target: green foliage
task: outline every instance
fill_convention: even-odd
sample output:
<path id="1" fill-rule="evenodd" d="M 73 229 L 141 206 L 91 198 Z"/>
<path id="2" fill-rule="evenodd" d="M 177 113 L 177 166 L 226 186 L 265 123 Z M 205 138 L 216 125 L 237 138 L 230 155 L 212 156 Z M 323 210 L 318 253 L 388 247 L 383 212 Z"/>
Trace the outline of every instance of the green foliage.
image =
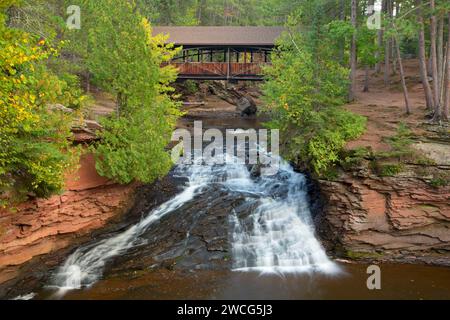
<path id="1" fill-rule="evenodd" d="M 199 89 L 198 83 L 194 81 L 190 80 L 188 80 L 184 82 L 184 87 L 188 93 L 189 94 L 195 94 Z"/>
<path id="2" fill-rule="evenodd" d="M 406 157 L 410 157 L 414 155 L 414 151 L 410 148 L 413 143 L 413 139 L 412 141 L 413 134 L 411 130 L 407 126 L 405 123 L 401 123 L 397 129 L 397 133 L 393 136 L 385 139 L 387 143 L 391 146 L 392 150 L 388 152 L 381 152 L 377 153 L 377 158 L 398 158 L 400 160 Z"/>
<path id="3" fill-rule="evenodd" d="M 394 164 L 380 164 L 375 162 L 374 167 L 375 172 L 381 177 L 392 177 L 397 175 L 403 171 L 404 169 L 404 165 L 400 163 Z"/>
<path id="4" fill-rule="evenodd" d="M 17 200 L 23 200 L 28 196 L 47 197 L 62 190 L 64 186 L 64 178 L 67 171 L 75 167 L 77 152 L 71 148 L 69 140 L 71 136 L 70 127 L 71 117 L 56 111 L 48 111 L 47 104 L 59 101 L 54 89 L 61 88 L 61 94 L 65 93 L 63 88 L 68 84 L 56 77 L 45 65 L 50 56 L 57 54 L 56 50 L 37 37 L 22 31 L 6 27 L 4 10 L 9 6 L 2 6 L 0 13 L 0 167 L 0 205 L 4 206 Z"/>
<path id="5" fill-rule="evenodd" d="M 450 183 L 449 179 L 444 178 L 440 177 L 436 178 L 434 178 L 430 181 L 430 185 L 436 188 L 442 187 L 450 185 Z"/>
<path id="6" fill-rule="evenodd" d="M 99 174 L 115 180 L 121 183 L 129 183 L 135 180 L 145 183 L 150 183 L 161 176 L 166 174 L 171 169 L 171 162 L 170 155 L 164 151 L 170 137 L 170 129 L 165 132 L 156 131 L 151 121 L 143 121 L 143 119 L 151 119 L 155 116 L 151 109 L 147 108 L 143 108 L 129 117 L 125 117 L 105 119 L 102 123 L 106 129 L 101 134 L 102 142 L 97 146 L 96 153 L 99 160 L 97 163 L 97 170 Z"/>
<path id="7" fill-rule="evenodd" d="M 346 151 L 342 153 L 341 160 L 340 164 L 344 170 L 351 170 L 361 165 L 362 164 L 364 159 L 373 159 L 373 154 L 371 148 L 364 147 L 360 147 L 355 149 Z"/>
<path id="8" fill-rule="evenodd" d="M 280 129 L 283 152 L 287 159 L 306 166 L 319 175 L 324 173 L 340 160 L 340 152 L 345 145 L 347 141 L 354 139 L 364 132 L 366 119 L 362 117 L 349 112 L 340 107 L 344 102 L 347 94 L 348 70 L 330 58 L 331 49 L 323 43 L 318 47 L 303 38 L 298 34 L 289 34 L 280 41 L 280 51 L 273 55 L 273 66 L 266 69 L 267 81 L 263 86 L 264 97 L 266 104 L 265 111 L 271 114 L 273 120 L 268 125 L 272 128 Z"/>
<path id="9" fill-rule="evenodd" d="M 262 15 L 267 12 L 263 10 L 269 1 L 253 0 L 137 0 L 138 6 L 144 16 L 157 25 L 210 25 L 214 26 L 221 25 L 258 25 L 273 21 L 272 14 Z"/>
<path id="10" fill-rule="evenodd" d="M 170 158 L 165 148 L 168 144 L 177 119 L 180 114 L 177 104 L 173 102 L 170 95 L 173 89 L 168 85 L 176 79 L 176 69 L 171 66 L 160 67 L 178 52 L 172 45 L 165 45 L 166 38 L 162 36 L 152 36 L 150 24 L 137 12 L 134 3 L 125 1 L 101 0 L 97 1 L 83 0 L 84 15 L 89 22 L 84 28 L 87 37 L 79 33 L 80 48 L 84 47 L 86 65 L 94 82 L 98 87 L 117 96 L 117 114 L 101 121 L 105 129 L 100 134 L 101 141 L 96 146 L 97 169 L 100 174 L 121 183 L 128 183 L 136 180 L 146 183 L 166 174 L 172 165 Z"/>

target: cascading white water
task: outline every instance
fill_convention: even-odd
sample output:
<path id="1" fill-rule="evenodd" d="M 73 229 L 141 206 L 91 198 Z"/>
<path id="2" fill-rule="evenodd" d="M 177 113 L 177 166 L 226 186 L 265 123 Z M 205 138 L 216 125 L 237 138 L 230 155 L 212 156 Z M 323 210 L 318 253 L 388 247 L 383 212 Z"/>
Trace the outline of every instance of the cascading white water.
<path id="1" fill-rule="evenodd" d="M 251 196 L 247 198 L 247 202 L 254 202 L 256 208 L 247 219 L 251 221 L 241 221 L 236 214 L 231 216 L 233 228 L 232 242 L 233 258 L 233 266 L 235 271 L 256 271 L 264 273 L 294 273 L 314 271 L 328 273 L 339 273 L 339 267 L 329 259 L 315 236 L 307 195 L 306 180 L 304 176 L 294 171 L 291 166 L 282 160 L 278 175 L 273 177 L 264 177 L 254 182 L 238 185 L 231 181 L 230 188 L 235 191 L 252 195 L 256 193 L 257 197 Z"/>
<path id="2" fill-rule="evenodd" d="M 67 260 L 63 266 L 59 268 L 54 278 L 51 287 L 56 287 L 61 290 L 60 294 L 64 294 L 65 291 L 92 286 L 101 276 L 105 263 L 111 259 L 127 251 L 138 243 L 139 236 L 143 234 L 152 224 L 168 214 L 179 208 L 184 204 L 193 199 L 196 194 L 208 184 L 208 173 L 210 168 L 202 166 L 191 166 L 189 175 L 190 179 L 188 184 L 184 191 L 170 200 L 149 213 L 147 217 L 124 232 L 113 237 L 90 245 L 78 248 Z M 188 171 L 184 167 L 184 171 Z"/>
<path id="3" fill-rule="evenodd" d="M 297 272 L 314 271 L 333 273 L 338 271 L 338 267 L 328 259 L 323 249 L 315 237 L 307 200 L 304 176 L 295 172 L 288 164 L 282 161 L 279 173 L 272 177 L 252 178 L 246 165 L 227 162 L 225 165 L 208 166 L 204 165 L 180 166 L 175 174 L 187 177 L 189 181 L 184 191 L 152 211 L 146 218 L 122 233 L 76 250 L 59 269 L 54 277 L 52 287 L 59 288 L 61 296 L 68 290 L 92 286 L 101 276 L 106 262 L 124 253 L 131 248 L 139 244 L 139 238 L 151 225 L 184 205 L 207 190 L 208 186 L 215 183 L 220 184 L 233 195 L 237 193 L 246 196 L 248 202 L 255 202 L 255 210 L 250 214 L 251 226 L 246 228 L 236 214 L 231 211 L 233 266 L 236 271 L 282 272 Z"/>

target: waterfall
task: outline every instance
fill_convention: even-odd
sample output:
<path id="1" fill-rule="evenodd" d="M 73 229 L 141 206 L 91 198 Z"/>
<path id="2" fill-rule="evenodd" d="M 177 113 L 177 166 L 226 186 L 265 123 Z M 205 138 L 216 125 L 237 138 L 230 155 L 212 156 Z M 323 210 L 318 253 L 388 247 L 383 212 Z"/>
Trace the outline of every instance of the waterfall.
<path id="1" fill-rule="evenodd" d="M 276 176 L 262 178 L 254 182 L 240 185 L 231 184 L 230 188 L 238 192 L 249 194 L 246 201 L 254 204 L 255 209 L 245 220 L 241 220 L 236 214 L 231 214 L 233 265 L 235 271 L 256 271 L 264 273 L 299 273 L 313 271 L 328 273 L 336 273 L 340 270 L 328 257 L 315 236 L 308 200 L 306 182 L 304 175 L 295 172 L 290 165 L 281 160 L 280 170 Z"/>
<path id="2" fill-rule="evenodd" d="M 143 220 L 121 233 L 100 241 L 78 248 L 57 271 L 52 280 L 51 287 L 59 288 L 62 295 L 68 290 L 91 286 L 101 278 L 105 264 L 130 249 L 140 244 L 140 236 L 153 224 L 165 216 L 172 213 L 197 197 L 201 197 L 211 184 L 220 184 L 232 197 L 236 194 L 244 195 L 248 201 L 253 203 L 255 209 L 245 219 L 241 220 L 236 212 L 230 209 L 231 245 L 233 256 L 233 267 L 235 271 L 251 271 L 283 273 L 314 271 L 329 273 L 338 272 L 337 266 L 327 258 L 326 254 L 315 236 L 307 199 L 305 176 L 295 172 L 287 163 L 283 161 L 277 176 L 253 177 L 246 165 L 228 162 L 224 165 L 203 165 L 179 166 L 175 171 L 175 175 L 188 178 L 188 182 L 181 193 L 150 212 Z"/>

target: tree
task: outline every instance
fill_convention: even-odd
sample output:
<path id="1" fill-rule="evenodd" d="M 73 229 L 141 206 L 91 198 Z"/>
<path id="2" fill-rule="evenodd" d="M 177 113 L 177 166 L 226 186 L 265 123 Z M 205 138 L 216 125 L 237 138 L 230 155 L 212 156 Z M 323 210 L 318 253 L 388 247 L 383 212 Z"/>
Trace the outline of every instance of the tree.
<path id="1" fill-rule="evenodd" d="M 178 50 L 174 50 L 172 45 L 165 45 L 166 38 L 161 35 L 153 36 L 149 22 L 141 16 L 133 2 L 106 0 L 83 0 L 84 16 L 92 22 L 84 28 L 88 35 L 85 46 L 89 48 L 86 57 L 86 63 L 89 71 L 92 75 L 92 81 L 100 88 L 115 95 L 117 102 L 117 113 L 101 121 L 105 129 L 100 134 L 101 141 L 96 146 L 97 171 L 102 175 L 121 183 L 129 183 L 135 180 L 148 183 L 166 174 L 172 165 L 169 154 L 165 149 L 170 141 L 171 135 L 179 115 L 178 106 L 171 98 L 172 88 L 168 85 L 176 79 L 176 69 L 171 66 L 162 66 L 177 54 Z"/>
<path id="2" fill-rule="evenodd" d="M 378 54 L 378 46 L 376 42 L 376 39 L 378 35 L 375 30 L 369 30 L 366 25 L 359 27 L 358 33 L 357 52 L 358 60 L 365 69 L 365 78 L 363 92 L 369 92 L 370 72 L 371 68 L 375 66 L 380 60 Z"/>
<path id="3" fill-rule="evenodd" d="M 385 35 L 385 53 L 384 74 L 384 82 L 385 86 L 389 86 L 390 84 L 391 62 L 390 63 L 391 57 L 392 39 L 386 32 Z M 386 1 L 385 10 L 385 16 L 386 20 L 391 20 L 393 16 L 393 5 L 392 0 L 384 0 Z"/>
<path id="4" fill-rule="evenodd" d="M 357 59 L 357 18 L 358 0 L 352 0 L 351 5 L 351 22 L 354 30 L 351 41 L 350 58 L 350 82 L 349 97 L 349 101 L 353 101 L 354 99 L 356 84 Z"/>
<path id="5" fill-rule="evenodd" d="M 272 56 L 273 65 L 266 70 L 267 81 L 263 86 L 265 109 L 272 117 L 268 127 L 281 130 L 281 145 L 284 156 L 289 160 L 320 175 L 324 175 L 339 159 L 340 152 L 348 140 L 356 138 L 364 131 L 366 119 L 346 111 L 340 107 L 348 98 L 349 70 L 340 65 L 340 61 L 336 61 L 336 47 L 333 43 L 336 31 L 348 30 L 342 22 L 325 25 L 319 24 L 308 33 L 296 31 L 304 28 L 298 26 L 298 21 L 306 21 L 309 15 L 324 12 L 323 7 L 317 4 L 307 3 L 301 12 L 301 19 L 291 19 L 291 30 L 280 42 L 280 51 Z M 350 25 L 350 31 L 346 31 L 349 35 L 353 29 Z"/>
<path id="6" fill-rule="evenodd" d="M 447 50 L 446 57 L 445 61 L 444 66 L 446 65 L 446 75 L 444 84 L 445 92 L 445 97 L 444 99 L 445 103 L 443 115 L 444 120 L 448 121 L 449 120 L 450 98 L 450 11 L 448 14 L 448 31 Z"/>
<path id="7" fill-rule="evenodd" d="M 65 88 L 65 84 L 47 68 L 46 63 L 50 57 L 57 54 L 56 50 L 38 37 L 16 29 L 6 27 L 5 11 L 14 1 L 8 1 L 0 4 L 0 164 L 0 206 L 10 205 L 12 202 L 25 200 L 28 196 L 39 197 L 48 197 L 63 190 L 66 173 L 76 167 L 77 153 L 71 147 L 70 140 L 71 134 L 70 129 L 72 117 L 57 111 L 50 110 L 48 104 L 60 102 L 59 89 Z"/>
<path id="8" fill-rule="evenodd" d="M 404 95 L 406 112 L 408 115 L 411 114 L 411 110 L 409 96 L 408 89 L 406 84 L 405 75 L 402 59 L 400 47 L 400 41 L 397 36 L 394 40 L 394 45 L 396 50 L 398 62 L 399 63 L 400 73 L 403 90 Z"/>
<path id="9" fill-rule="evenodd" d="M 434 115 L 433 120 L 437 122 L 440 118 L 441 112 L 440 89 L 439 74 L 438 69 L 437 46 L 437 20 L 435 11 L 436 9 L 435 0 L 430 0 L 430 7 L 432 11 L 431 18 L 431 28 L 430 26 L 431 34 L 430 40 L 431 44 L 431 55 L 432 67 L 433 87 L 434 111 Z"/>
<path id="10" fill-rule="evenodd" d="M 432 110 L 434 107 L 434 102 L 433 95 L 430 84 L 428 78 L 428 72 L 426 54 L 426 47 L 425 38 L 424 23 L 422 6 L 423 6 L 422 0 L 416 0 L 417 13 L 418 27 L 419 28 L 418 32 L 419 58 L 419 62 L 421 78 L 425 94 L 427 109 Z"/>

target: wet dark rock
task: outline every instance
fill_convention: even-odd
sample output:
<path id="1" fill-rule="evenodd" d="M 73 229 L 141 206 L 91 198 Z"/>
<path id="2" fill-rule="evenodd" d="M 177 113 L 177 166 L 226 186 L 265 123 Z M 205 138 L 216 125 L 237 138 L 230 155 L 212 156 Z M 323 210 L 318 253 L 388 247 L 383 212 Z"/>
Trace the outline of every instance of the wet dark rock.
<path id="1" fill-rule="evenodd" d="M 255 101 L 249 96 L 242 96 L 237 102 L 236 107 L 237 105 L 237 109 L 241 114 L 241 116 L 252 116 L 256 114 L 258 110 Z"/>
<path id="2" fill-rule="evenodd" d="M 237 199 L 222 191 L 220 184 L 212 185 L 203 191 L 201 195 L 196 197 L 179 209 L 164 217 L 158 222 L 150 226 L 142 236 L 145 245 L 137 247 L 118 257 L 108 265 L 105 273 L 122 273 L 128 270 L 140 269 L 144 266 L 155 268 L 166 268 L 202 270 L 206 269 L 225 270 L 231 267 L 230 257 L 229 230 L 229 221 L 233 208 L 239 208 L 245 203 L 245 199 Z"/>

